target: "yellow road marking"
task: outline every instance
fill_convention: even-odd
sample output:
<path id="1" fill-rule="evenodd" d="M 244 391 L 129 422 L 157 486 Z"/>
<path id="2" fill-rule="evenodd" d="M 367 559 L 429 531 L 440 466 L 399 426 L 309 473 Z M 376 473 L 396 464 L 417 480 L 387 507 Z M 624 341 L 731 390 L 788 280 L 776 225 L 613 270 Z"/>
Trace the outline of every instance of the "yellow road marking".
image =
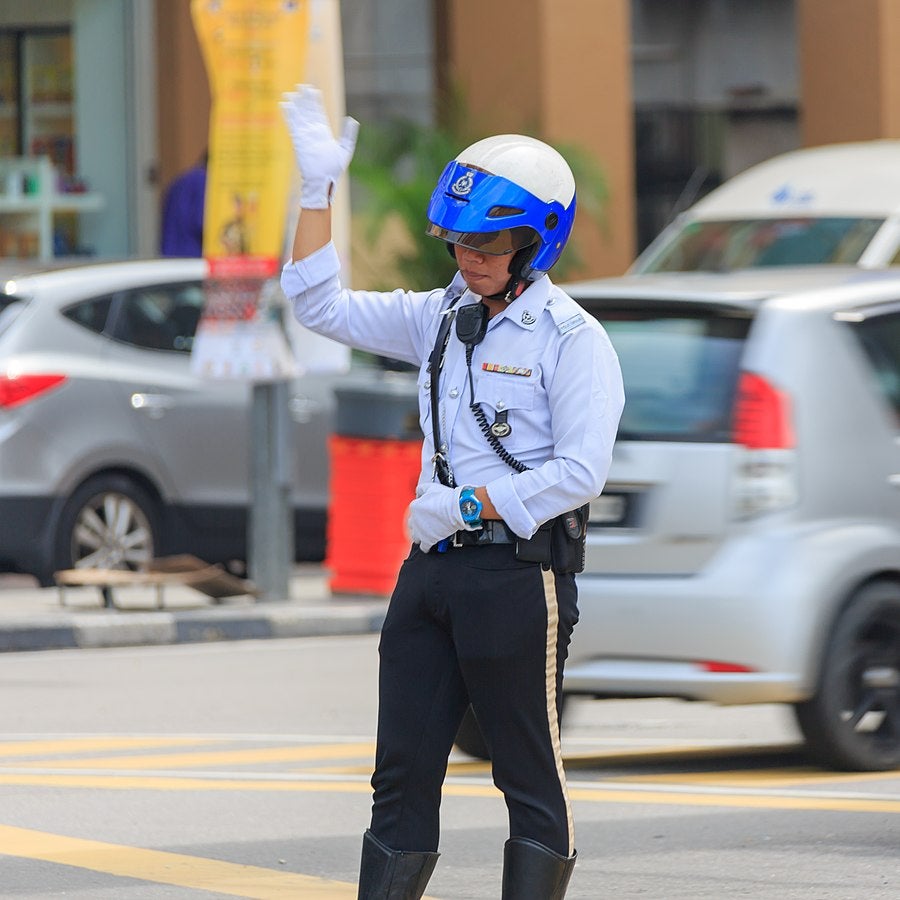
<path id="1" fill-rule="evenodd" d="M 370 793 L 371 764 L 295 769 L 296 774 L 328 773 L 363 777 L 367 780 L 321 781 L 284 778 L 275 770 L 270 778 L 210 777 L 199 778 L 160 775 L 159 770 L 306 762 L 373 757 L 374 744 L 367 742 L 153 753 L 46 760 L 19 759 L 13 771 L 1 761 L 15 757 L 57 755 L 105 750 L 134 750 L 229 742 L 221 737 L 120 737 L 110 736 L 0 742 L 0 784 L 128 790 Z M 800 766 L 794 768 L 675 772 L 646 774 L 616 773 L 594 788 L 581 783 L 571 794 L 581 801 L 860 811 L 900 812 L 900 801 L 852 797 L 790 796 L 767 794 L 764 789 L 797 785 L 866 782 L 892 777 L 890 773 L 837 773 Z M 576 770 L 592 766 L 631 766 L 675 761 L 694 762 L 733 755 L 763 757 L 797 749 L 791 745 L 745 747 L 668 747 L 647 751 L 618 751 L 567 755 L 566 766 Z M 444 794 L 471 797 L 500 797 L 493 785 L 446 783 Z M 480 776 L 491 772 L 488 762 L 463 760 L 449 764 L 448 777 Z M 628 784 L 719 787 L 723 790 L 630 790 Z M 142 770 L 144 775 L 66 774 L 60 769 Z M 757 794 L 727 791 L 742 787 L 759 790 Z M 29 774 L 23 768 L 52 769 Z"/>
<path id="2" fill-rule="evenodd" d="M 714 793 L 667 792 L 647 791 L 630 791 L 626 788 L 611 790 L 569 789 L 570 797 L 583 801 L 614 803 L 704 806 L 791 810 L 809 810 L 843 812 L 873 812 L 889 814 L 900 814 L 900 801 L 886 801 L 877 799 L 816 797 Z"/>
<path id="3" fill-rule="evenodd" d="M 0 758 L 9 757 L 52 755 L 77 752 L 93 752 L 113 750 L 125 750 L 173 746 L 206 745 L 219 742 L 216 738 L 154 737 L 141 738 L 121 737 L 73 737 L 62 739 L 10 741 L 0 743 Z"/>
<path id="4" fill-rule="evenodd" d="M 900 778 L 900 773 L 884 772 L 832 772 L 813 768 L 799 767 L 795 769 L 735 770 L 702 772 L 688 772 L 639 775 L 629 774 L 626 779 L 631 782 L 676 784 L 674 783 L 725 785 L 740 787 L 782 787 L 796 785 L 857 783 Z"/>
<path id="5" fill-rule="evenodd" d="M 456 763 L 450 762 L 447 768 L 447 777 L 464 777 L 474 775 L 491 775 L 491 765 L 487 762 L 462 762 Z M 298 771 L 309 773 L 311 772 L 327 774 L 360 775 L 368 776 L 372 774 L 372 764 L 367 765 L 314 767 L 306 767 Z"/>
<path id="6" fill-rule="evenodd" d="M 709 759 L 724 758 L 738 753 L 742 756 L 764 756 L 782 752 L 787 748 L 749 747 L 746 751 L 733 748 L 686 748 L 682 746 L 662 748 L 652 750 L 618 751 L 564 755 L 564 764 L 567 771 L 601 768 L 633 768 L 637 765 L 671 764 L 675 762 L 694 763 Z M 447 776 L 487 775 L 491 773 L 491 762 L 478 760 L 462 760 L 448 763 Z M 362 774 L 371 773 L 371 767 L 357 766 L 334 766 L 315 770 L 337 774 Z M 634 775 L 630 772 L 625 775 L 608 776 L 633 780 L 680 780 L 682 776 L 678 773 L 659 775 Z M 822 777 L 827 780 L 828 772 L 822 772 Z M 690 773 L 701 775 L 705 773 Z"/>
<path id="7" fill-rule="evenodd" d="M 874 812 L 886 814 L 900 814 L 900 801 L 849 797 L 791 796 L 764 794 L 731 794 L 724 792 L 629 790 L 625 785 L 611 789 L 604 784 L 594 788 L 581 785 L 568 788 L 572 799 L 595 803 L 647 804 L 851 812 Z M 371 786 L 365 782 L 248 780 L 242 779 L 210 779 L 146 776 L 46 775 L 36 774 L 0 774 L 0 784 L 91 789 L 222 792 L 227 791 L 309 793 L 371 793 Z M 499 799 L 502 794 L 492 785 L 451 784 L 444 784 L 444 796 Z"/>
<path id="8" fill-rule="evenodd" d="M 4 773 L 0 770 L 0 784 L 123 790 L 210 791 L 292 792 L 301 791 L 310 792 L 371 793 L 371 786 L 366 782 L 307 782 L 270 780 L 266 779 L 200 778 L 170 776 L 134 775 L 50 774 Z"/>
<path id="9" fill-rule="evenodd" d="M 356 897 L 356 885 L 316 877 L 160 851 L 150 850 L 0 825 L 0 847 L 3 855 L 37 860 L 76 867 L 117 876 L 260 900 L 279 900 L 301 896 L 306 900 L 331 900 Z"/>
<path id="10" fill-rule="evenodd" d="M 565 762 L 568 768 L 587 768 L 599 766 L 612 767 L 632 767 L 636 765 L 671 764 L 677 763 L 692 764 L 703 761 L 736 757 L 757 757 L 762 758 L 787 755 L 798 756 L 802 751 L 801 745 L 792 744 L 752 745 L 692 746 L 678 745 L 662 747 L 565 754 Z"/>
<path id="11" fill-rule="evenodd" d="M 455 762 L 448 765 L 448 773 L 457 776 L 475 775 L 482 774 L 491 775 L 492 767 L 490 762 L 476 761 L 467 762 Z"/>
<path id="12" fill-rule="evenodd" d="M 295 746 L 224 750 L 201 752 L 152 754 L 71 759 L 58 762 L 57 768 L 131 769 L 208 767 L 222 764 L 233 765 L 306 761 L 322 759 L 374 757 L 375 745 L 371 743 Z M 46 761 L 31 761 L 20 765 L 39 767 L 47 765 Z"/>

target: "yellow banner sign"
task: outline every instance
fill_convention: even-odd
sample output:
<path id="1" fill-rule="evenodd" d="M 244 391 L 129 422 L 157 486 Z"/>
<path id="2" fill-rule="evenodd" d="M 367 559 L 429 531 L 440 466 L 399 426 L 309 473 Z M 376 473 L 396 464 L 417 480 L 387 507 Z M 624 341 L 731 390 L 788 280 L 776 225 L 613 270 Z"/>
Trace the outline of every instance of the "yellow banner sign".
<path id="1" fill-rule="evenodd" d="M 293 167 L 293 154 L 278 104 L 282 93 L 304 80 L 309 30 L 309 0 L 191 0 L 191 12 L 209 78 L 212 99 L 203 249 L 206 258 L 246 256 L 281 257 Z"/>

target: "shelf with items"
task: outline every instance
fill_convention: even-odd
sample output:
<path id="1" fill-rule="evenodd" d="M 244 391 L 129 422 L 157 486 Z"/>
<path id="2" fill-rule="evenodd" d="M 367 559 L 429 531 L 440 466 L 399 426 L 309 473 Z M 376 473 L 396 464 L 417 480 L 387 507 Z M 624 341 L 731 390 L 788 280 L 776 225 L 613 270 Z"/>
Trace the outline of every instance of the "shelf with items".
<path id="1" fill-rule="evenodd" d="M 11 36 L 0 34 L 0 156 L 14 155 L 18 152 L 19 140 L 19 117 L 20 113 L 17 75 L 14 61 L 16 57 L 15 48 L 15 40 Z"/>
<path id="2" fill-rule="evenodd" d="M 18 82 L 16 68 L 16 42 L 15 37 L 9 34 L 0 34 L 0 105 L 10 105 L 18 103 Z"/>
<path id="3" fill-rule="evenodd" d="M 74 110 L 72 102 L 32 102 L 28 107 L 29 111 L 34 118 L 57 120 L 71 120 Z"/>
<path id="4" fill-rule="evenodd" d="M 26 92 L 31 104 L 71 104 L 73 95 L 72 86 L 72 70 L 71 41 L 68 34 L 47 35 L 37 34 L 30 36 L 30 58 L 26 73 Z"/>
<path id="5" fill-rule="evenodd" d="M 48 260 L 54 258 L 55 218 L 96 211 L 103 207 L 104 201 L 101 195 L 89 192 L 61 192 L 58 187 L 59 179 L 57 171 L 48 157 L 19 157 L 0 159 L 0 256 L 30 257 Z"/>
<path id="6" fill-rule="evenodd" d="M 15 123 L 12 117 L 6 117 L 0 109 L 0 157 L 16 156 L 17 140 Z"/>
<path id="7" fill-rule="evenodd" d="M 24 37 L 22 78 L 24 99 L 22 105 L 22 153 L 37 156 L 48 155 L 58 169 L 69 176 L 75 173 L 74 142 L 72 47 L 70 35 L 66 33 L 33 33 Z"/>

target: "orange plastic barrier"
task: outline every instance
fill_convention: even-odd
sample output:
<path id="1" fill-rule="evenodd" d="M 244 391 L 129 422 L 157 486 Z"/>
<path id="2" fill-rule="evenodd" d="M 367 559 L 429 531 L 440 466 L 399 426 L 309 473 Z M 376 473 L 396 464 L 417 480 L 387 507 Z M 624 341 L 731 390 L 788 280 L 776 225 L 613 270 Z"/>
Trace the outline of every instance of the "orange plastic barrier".
<path id="1" fill-rule="evenodd" d="M 400 566 L 409 552 L 410 542 L 405 526 L 407 508 L 414 495 L 421 464 L 421 441 L 380 440 L 333 435 L 329 441 L 331 477 L 325 566 L 331 571 L 330 588 L 334 593 L 360 593 L 389 596 L 393 589 Z"/>

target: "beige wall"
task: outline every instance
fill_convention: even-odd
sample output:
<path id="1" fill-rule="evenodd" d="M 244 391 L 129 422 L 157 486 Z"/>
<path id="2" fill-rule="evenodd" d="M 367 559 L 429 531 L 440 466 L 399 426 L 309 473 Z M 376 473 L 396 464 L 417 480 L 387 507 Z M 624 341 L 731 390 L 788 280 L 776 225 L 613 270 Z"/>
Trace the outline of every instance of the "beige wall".
<path id="1" fill-rule="evenodd" d="M 579 215 L 574 236 L 587 263 L 579 276 L 620 274 L 634 256 L 634 179 L 629 0 L 436 0 L 438 85 L 457 84 L 463 91 L 472 115 L 472 130 L 476 135 L 521 130 L 537 134 L 552 142 L 582 146 L 600 164 L 609 185 L 610 199 L 604 230 L 597 229 L 587 216 Z M 808 145 L 883 137 L 900 138 L 900 0 L 796 0 L 799 42 L 802 144 Z M 158 21 L 160 184 L 163 189 L 176 174 L 193 163 L 206 146 L 209 120 L 209 88 L 186 0 L 156 0 Z"/>
<path id="2" fill-rule="evenodd" d="M 802 109 L 801 120 L 803 145 L 809 146 L 836 142 L 881 138 L 900 138 L 900 3 L 895 0 L 797 0 Z"/>
<path id="3" fill-rule="evenodd" d="M 207 146 L 209 125 L 210 95 L 206 73 L 190 14 L 190 3 L 186 0 L 157 0 L 157 70 L 159 74 L 158 95 L 159 185 L 164 190 L 174 176 L 195 163 Z"/>
<path id="4" fill-rule="evenodd" d="M 577 218 L 574 235 L 585 266 L 575 277 L 621 274 L 634 257 L 634 179 L 629 0 L 490 0 L 447 0 L 446 71 L 440 81 L 458 84 L 472 117 L 473 131 L 480 135 L 524 130 L 552 143 L 579 146 L 599 164 L 607 181 L 610 199 L 604 228 L 599 230 L 586 214 Z"/>
<path id="5" fill-rule="evenodd" d="M 606 179 L 610 197 L 602 229 L 583 213 L 575 223 L 576 242 L 585 264 L 575 277 L 620 274 L 634 257 L 634 206 L 629 1 L 617 0 L 439 0 L 437 21 L 445 23 L 446 33 L 437 43 L 445 62 L 437 83 L 455 82 L 462 87 L 474 119 L 472 131 L 485 134 L 521 130 L 583 149 L 597 162 Z M 207 144 L 210 94 L 187 0 L 157 0 L 159 85 L 159 185 L 164 189 L 175 175 L 193 163 Z"/>

